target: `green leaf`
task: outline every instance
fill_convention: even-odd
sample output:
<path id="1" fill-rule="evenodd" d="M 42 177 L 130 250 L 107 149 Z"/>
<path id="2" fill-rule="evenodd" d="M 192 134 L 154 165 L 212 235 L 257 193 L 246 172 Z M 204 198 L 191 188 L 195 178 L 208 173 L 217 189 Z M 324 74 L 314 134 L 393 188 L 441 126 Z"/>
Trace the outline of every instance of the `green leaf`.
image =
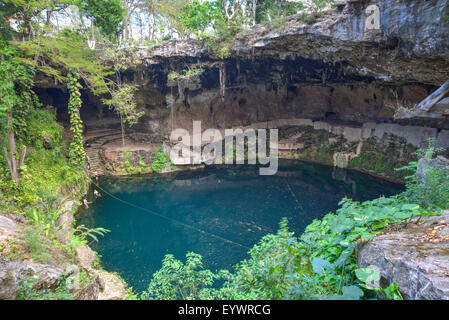
<path id="1" fill-rule="evenodd" d="M 343 299 L 348 300 L 360 300 L 364 293 L 363 292 L 359 287 L 355 286 L 346 286 L 342 288 L 343 298 Z"/>
<path id="2" fill-rule="evenodd" d="M 379 272 L 376 270 L 369 268 L 361 268 L 354 271 L 357 277 L 360 281 L 365 283 L 370 282 L 375 282 L 380 281 L 381 276 Z"/>
<path id="3" fill-rule="evenodd" d="M 312 262 L 312 266 L 313 270 L 315 273 L 320 275 L 324 273 L 325 270 L 333 269 L 333 265 L 327 261 L 320 258 L 314 258 Z"/>

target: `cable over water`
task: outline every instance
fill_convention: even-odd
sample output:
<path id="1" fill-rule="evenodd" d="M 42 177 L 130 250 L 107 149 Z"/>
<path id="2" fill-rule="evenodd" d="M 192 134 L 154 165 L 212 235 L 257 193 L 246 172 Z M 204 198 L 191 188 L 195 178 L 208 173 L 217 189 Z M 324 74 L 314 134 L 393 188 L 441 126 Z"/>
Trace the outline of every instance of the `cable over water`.
<path id="1" fill-rule="evenodd" d="M 148 209 L 129 202 L 125 200 L 121 199 L 105 190 L 93 181 L 91 182 L 99 189 L 112 198 L 129 206 L 133 207 L 142 211 L 170 221 L 176 223 L 185 227 L 196 231 L 210 236 L 231 244 L 244 248 L 251 251 L 251 248 L 242 244 L 236 242 L 225 238 L 215 234 L 198 228 L 187 224 L 178 220 L 168 217 Z"/>

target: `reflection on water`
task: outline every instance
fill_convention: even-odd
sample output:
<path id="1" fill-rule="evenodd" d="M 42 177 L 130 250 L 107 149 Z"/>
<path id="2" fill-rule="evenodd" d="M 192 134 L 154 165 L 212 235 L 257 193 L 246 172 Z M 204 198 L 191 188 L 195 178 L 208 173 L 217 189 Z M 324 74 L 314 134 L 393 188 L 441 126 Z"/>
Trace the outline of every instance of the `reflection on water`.
<path id="1" fill-rule="evenodd" d="M 344 197 L 360 201 L 372 199 L 382 195 L 392 195 L 402 190 L 400 186 L 357 173 L 294 161 L 282 161 L 277 176 L 259 176 L 257 166 L 236 166 L 212 168 L 186 173 L 180 173 L 157 178 L 100 178 L 101 187 L 121 199 L 164 216 L 165 218 L 146 212 L 114 199 L 105 194 L 86 210 L 80 213 L 79 223 L 91 227 L 102 227 L 112 230 L 97 244 L 92 244 L 102 257 L 103 266 L 110 271 L 116 271 L 137 291 L 145 290 L 153 273 L 159 269 L 164 256 L 170 252 L 183 261 L 188 250 L 204 255 L 205 266 L 214 270 L 231 267 L 246 257 L 247 251 L 266 234 L 276 232 L 282 217 L 287 217 L 291 230 L 299 234 L 315 219 L 337 209 L 338 202 Z"/>

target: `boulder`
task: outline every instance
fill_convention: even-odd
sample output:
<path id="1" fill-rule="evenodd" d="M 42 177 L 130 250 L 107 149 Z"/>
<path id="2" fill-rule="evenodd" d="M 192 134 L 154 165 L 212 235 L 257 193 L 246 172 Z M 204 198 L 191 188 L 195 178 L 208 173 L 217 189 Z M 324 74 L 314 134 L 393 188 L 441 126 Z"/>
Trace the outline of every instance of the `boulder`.
<path id="1" fill-rule="evenodd" d="M 359 244 L 358 257 L 358 264 L 360 268 L 372 267 L 380 271 L 382 278 L 381 282 L 388 283 L 396 282 L 405 299 L 418 300 L 449 300 L 449 211 L 445 211 L 441 216 L 434 216 L 426 218 L 418 223 L 411 223 L 405 228 L 378 236 L 371 241 Z"/>
<path id="2" fill-rule="evenodd" d="M 75 295 L 75 300 L 124 300 L 128 295 L 124 283 L 115 275 L 102 270 L 93 269 L 92 266 L 97 257 L 95 253 L 89 246 L 84 246 L 76 249 L 76 261 L 81 267 L 86 269 L 91 274 L 95 275 L 94 280 Z"/>
<path id="3" fill-rule="evenodd" d="M 0 272 L 0 300 L 15 300 L 17 295 L 17 286 L 16 282 L 12 273 L 6 270 L 1 269 Z"/>
<path id="4" fill-rule="evenodd" d="M 16 233 L 17 229 L 17 223 L 10 219 L 0 215 L 0 243 Z"/>
<path id="5" fill-rule="evenodd" d="M 33 289 L 37 290 L 50 289 L 55 289 L 58 287 L 59 281 L 64 274 L 64 268 L 60 266 L 34 263 L 30 261 L 22 261 L 18 260 L 12 261 L 8 261 L 0 258 L 0 300 L 15 300 L 17 297 L 19 287 L 21 283 L 32 280 L 33 282 Z"/>
<path id="6" fill-rule="evenodd" d="M 96 276 L 92 281 L 92 282 L 87 285 L 83 288 L 74 296 L 74 300 L 98 300 L 99 295 L 101 290 L 104 290 L 104 285 L 101 280 L 100 276 Z"/>
<path id="7" fill-rule="evenodd" d="M 49 150 L 53 148 L 52 146 L 53 138 L 51 135 L 43 135 L 42 138 L 42 142 L 45 149 Z"/>
<path id="8" fill-rule="evenodd" d="M 418 160 L 417 177 L 419 182 L 422 183 L 426 183 L 428 170 L 433 168 L 435 169 L 439 169 L 447 171 L 448 178 L 449 176 L 449 160 L 442 156 L 437 156 L 436 158 L 429 160 L 425 159 L 425 158 Z"/>

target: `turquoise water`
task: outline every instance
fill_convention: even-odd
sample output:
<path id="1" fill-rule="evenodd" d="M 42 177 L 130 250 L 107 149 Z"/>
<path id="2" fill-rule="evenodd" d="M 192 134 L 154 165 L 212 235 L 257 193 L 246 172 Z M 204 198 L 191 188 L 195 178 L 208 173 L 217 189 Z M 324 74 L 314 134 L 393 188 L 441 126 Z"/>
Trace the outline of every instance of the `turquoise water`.
<path id="1" fill-rule="evenodd" d="M 282 217 L 288 217 L 290 229 L 298 235 L 315 219 L 337 209 L 339 201 L 345 196 L 360 201 L 373 199 L 383 195 L 387 196 L 403 191 L 401 186 L 358 173 L 294 161 L 282 161 L 277 176 L 259 176 L 257 166 L 238 166 L 211 168 L 198 171 L 168 175 L 161 178 L 100 178 L 100 186 L 115 196 L 132 204 L 154 211 L 157 215 L 142 210 L 119 201 L 105 194 L 91 205 L 89 209 L 80 212 L 77 223 L 92 227 L 102 227 L 112 231 L 91 245 L 102 257 L 102 263 L 106 270 L 117 272 L 138 292 L 146 289 L 153 273 L 161 267 L 161 262 L 166 254 L 174 254 L 176 258 L 184 260 L 187 252 L 192 251 L 204 256 L 205 267 L 215 270 L 229 268 L 247 257 L 247 247 L 252 247 L 266 234 L 276 232 Z"/>

